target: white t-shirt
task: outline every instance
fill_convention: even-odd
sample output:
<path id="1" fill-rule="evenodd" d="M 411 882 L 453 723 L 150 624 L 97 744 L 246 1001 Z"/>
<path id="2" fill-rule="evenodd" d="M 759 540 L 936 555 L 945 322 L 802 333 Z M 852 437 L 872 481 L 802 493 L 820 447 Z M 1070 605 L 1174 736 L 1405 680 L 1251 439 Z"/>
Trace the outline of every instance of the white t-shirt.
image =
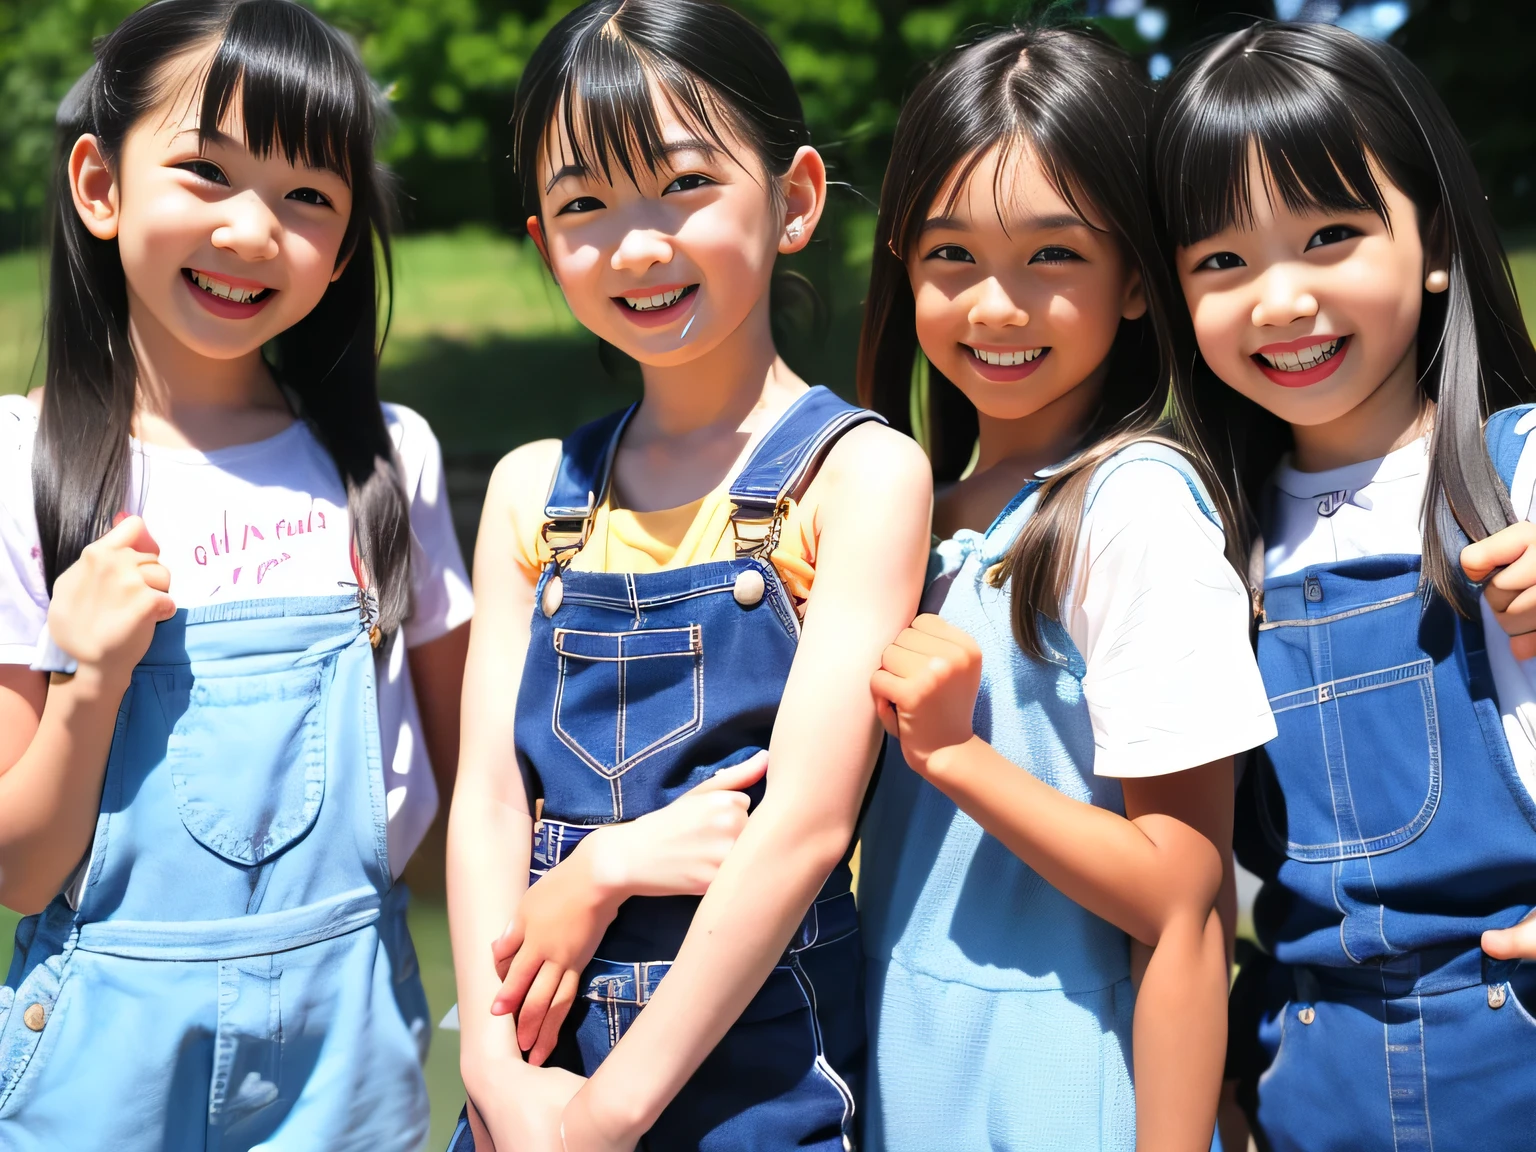
<path id="1" fill-rule="evenodd" d="M 1421 513 L 1427 480 L 1429 442 L 1426 436 L 1382 457 L 1323 472 L 1309 473 L 1296 470 L 1287 455 L 1273 476 L 1274 494 L 1265 535 L 1266 578 L 1292 573 L 1312 565 L 1332 563 L 1374 555 L 1421 553 Z M 1487 651 L 1507 737 L 1518 773 L 1529 791 L 1536 797 L 1536 660 L 1517 661 L 1512 654 L 1510 641 L 1483 597 L 1481 604 Z M 1528 441 L 1514 475 L 1511 495 L 1514 508 L 1531 520 L 1536 486 L 1536 456 Z M 1516 426 L 1523 433 L 1536 423 L 1530 415 Z"/>
<path id="2" fill-rule="evenodd" d="M 1225 555 L 1223 531 L 1202 513 L 1182 475 L 1164 462 L 1137 459 L 1120 464 L 1102 482 L 1082 521 L 1072 582 L 1060 617 L 1087 666 L 1082 686 L 1095 737 L 1095 775 L 1145 778 L 1188 769 L 1248 750 L 1272 739 L 1277 732 L 1249 640 L 1251 598 Z"/>
<path id="3" fill-rule="evenodd" d="M 171 449 L 133 441 L 127 511 L 143 516 L 171 576 L 170 592 L 178 607 L 273 596 L 330 595 L 355 589 L 345 491 L 332 459 L 303 422 L 296 422 L 269 439 L 208 452 Z M 413 612 L 400 637 L 380 657 L 378 700 L 387 797 L 388 847 L 392 870 L 397 877 L 434 818 L 438 800 L 410 678 L 405 649 L 437 639 L 471 618 L 473 600 L 449 511 L 439 445 L 425 420 L 408 408 L 385 403 L 383 409 L 411 502 Z M 32 664 L 44 637 L 48 602 L 33 504 L 31 470 L 38 411 L 24 396 L 0 395 L 0 663 Z"/>

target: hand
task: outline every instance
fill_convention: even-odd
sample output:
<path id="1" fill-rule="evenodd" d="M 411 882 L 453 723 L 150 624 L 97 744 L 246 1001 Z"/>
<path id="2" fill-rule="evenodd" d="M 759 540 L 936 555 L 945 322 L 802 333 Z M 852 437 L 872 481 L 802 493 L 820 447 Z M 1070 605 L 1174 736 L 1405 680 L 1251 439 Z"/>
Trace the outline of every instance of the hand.
<path id="1" fill-rule="evenodd" d="M 159 562 L 158 547 L 140 517 L 128 516 L 83 550 L 78 560 L 57 578 L 47 618 L 49 633 L 56 645 L 84 666 L 98 670 L 109 683 L 125 682 L 150 645 L 156 623 L 170 618 L 177 609 L 169 594 L 170 572 Z"/>
<path id="2" fill-rule="evenodd" d="M 1522 520 L 1464 548 L 1460 558 L 1464 573 L 1475 583 L 1485 582 L 1484 593 L 1498 623 L 1511 636 L 1511 649 L 1515 657 L 1522 660 L 1536 656 L 1536 546 L 1536 525 Z"/>
<path id="3" fill-rule="evenodd" d="M 870 683 L 882 724 L 890 735 L 900 740 L 905 761 L 921 775 L 929 776 L 929 760 L 938 750 L 963 744 L 973 737 L 972 719 L 981 675 L 981 651 L 971 636 L 933 614 L 921 614 L 883 652 L 881 668 L 874 673 Z"/>
<path id="4" fill-rule="evenodd" d="M 583 1077 L 559 1068 L 529 1068 L 517 1060 L 496 1075 L 496 1061 L 483 1068 L 492 1084 L 489 1090 L 482 1090 L 470 1101 L 469 1116 L 477 1152 L 496 1152 L 497 1148 L 513 1152 L 562 1152 L 561 1117 L 568 1103 L 586 1081 Z"/>
<path id="5" fill-rule="evenodd" d="M 623 900 L 633 895 L 703 895 L 747 821 L 749 800 L 744 791 L 765 774 L 768 753 L 762 752 L 738 765 L 723 769 L 664 808 L 628 823 L 606 826 L 588 834 L 569 857 L 528 889 L 508 930 L 491 946 L 497 972 L 504 984 L 490 1007 L 494 1016 L 517 1011 L 517 1040 L 530 1065 L 541 1065 L 553 1049 L 561 1027 L 579 991 L 580 978 Z"/>
<path id="6" fill-rule="evenodd" d="M 1536 912 L 1533 912 L 1512 928 L 1484 932 L 1481 939 L 1482 950 L 1493 958 L 1501 960 L 1536 960 Z"/>

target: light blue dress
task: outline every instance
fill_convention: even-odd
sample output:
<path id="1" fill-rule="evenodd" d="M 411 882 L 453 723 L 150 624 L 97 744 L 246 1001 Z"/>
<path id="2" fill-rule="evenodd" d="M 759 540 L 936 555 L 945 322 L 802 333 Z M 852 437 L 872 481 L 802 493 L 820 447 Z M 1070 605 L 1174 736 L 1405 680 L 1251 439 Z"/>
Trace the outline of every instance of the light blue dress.
<path id="1" fill-rule="evenodd" d="M 864 825 L 859 896 L 867 960 L 871 1067 L 865 1128 L 865 1152 L 1002 1151 L 1010 1152 L 1131 1152 L 1135 1142 L 1135 1111 L 1131 1069 L 1132 993 L 1127 935 L 1064 896 L 906 765 L 892 742 Z M 1095 740 L 1083 690 L 1084 660 L 1061 624 L 1041 619 L 1049 660 L 1026 658 L 1011 633 L 1009 591 L 989 586 L 985 573 L 1003 558 L 1037 504 L 1038 481 L 1021 491 L 984 534 L 966 530 L 937 546 L 924 606 L 973 636 L 983 652 L 982 679 L 974 717 L 975 732 L 1013 763 L 1075 799 L 1123 813 L 1120 780 L 1094 775 Z M 1088 492 L 1089 504 L 1111 470 L 1130 460 L 1158 459 L 1181 472 L 1202 513 L 1219 524 L 1209 499 L 1184 456 L 1160 444 L 1135 444 L 1099 467 Z"/>

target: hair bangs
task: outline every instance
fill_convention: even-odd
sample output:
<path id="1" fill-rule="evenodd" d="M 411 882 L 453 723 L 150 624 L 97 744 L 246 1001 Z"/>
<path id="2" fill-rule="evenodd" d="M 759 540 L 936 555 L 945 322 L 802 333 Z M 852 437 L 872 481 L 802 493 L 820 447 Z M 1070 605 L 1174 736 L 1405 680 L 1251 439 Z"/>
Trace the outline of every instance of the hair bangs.
<path id="1" fill-rule="evenodd" d="M 735 158 L 717 121 L 730 111 L 708 96 L 696 78 L 669 59 L 648 52 L 611 27 L 611 21 L 600 34 L 576 42 L 565 64 L 557 96 L 559 135 L 547 134 L 544 147 L 561 149 L 558 158 L 551 152 L 551 166 L 556 172 L 568 166 L 585 173 L 601 171 L 606 182 L 613 183 L 615 165 L 633 183 L 641 168 L 656 174 L 673 144 L 665 139 L 658 101 L 665 100 L 669 109 L 696 139 Z"/>
<path id="2" fill-rule="evenodd" d="M 1252 228 L 1255 218 L 1251 159 L 1257 154 L 1266 197 L 1293 212 L 1373 212 L 1391 227 L 1388 211 L 1372 165 L 1374 154 L 1366 125 L 1353 109 L 1348 91 L 1332 73 L 1290 54 L 1251 49 L 1233 52 L 1211 65 L 1202 83 L 1192 84 L 1171 114 L 1163 131 L 1175 144 L 1163 157 L 1168 170 L 1164 186 L 1178 189 L 1178 195 L 1165 204 L 1166 223 L 1175 245 L 1189 246 L 1233 226 Z"/>
<path id="3" fill-rule="evenodd" d="M 205 145 L 213 140 L 237 105 L 246 147 L 259 158 L 279 153 L 291 164 L 334 171 L 351 184 L 359 168 L 370 164 L 376 131 L 373 85 L 340 35 L 287 0 L 249 0 L 234 7 L 206 74 L 201 95 L 199 135 Z"/>

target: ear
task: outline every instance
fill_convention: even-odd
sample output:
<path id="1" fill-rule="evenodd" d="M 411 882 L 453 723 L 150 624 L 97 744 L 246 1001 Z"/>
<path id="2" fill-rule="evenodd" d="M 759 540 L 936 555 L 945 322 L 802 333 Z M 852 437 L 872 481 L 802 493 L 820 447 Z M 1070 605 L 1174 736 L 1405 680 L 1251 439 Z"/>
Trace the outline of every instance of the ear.
<path id="1" fill-rule="evenodd" d="M 827 188 L 827 177 L 824 161 L 814 148 L 803 146 L 797 152 L 788 171 L 781 179 L 784 207 L 778 251 L 782 254 L 798 253 L 807 246 L 825 208 Z"/>
<path id="2" fill-rule="evenodd" d="M 68 167 L 71 193 L 78 214 L 87 230 L 96 238 L 102 240 L 114 240 L 118 233 L 120 201 L 115 176 L 95 135 L 86 134 L 77 140 L 70 153 Z"/>
<path id="3" fill-rule="evenodd" d="M 339 258 L 331 276 L 329 282 L 334 283 L 339 280 L 346 270 L 356 250 L 355 244 L 347 253 Z"/>
<path id="4" fill-rule="evenodd" d="M 1148 309 L 1148 302 L 1145 289 L 1145 284 L 1139 269 L 1131 269 L 1123 291 L 1121 307 L 1122 319 L 1131 320 L 1138 319 L 1145 315 Z"/>
<path id="5" fill-rule="evenodd" d="M 533 241 L 547 267 L 552 269 L 547 246 L 547 241 L 543 233 L 541 221 L 537 215 L 531 215 L 527 218 L 526 225 L 529 236 Z"/>

